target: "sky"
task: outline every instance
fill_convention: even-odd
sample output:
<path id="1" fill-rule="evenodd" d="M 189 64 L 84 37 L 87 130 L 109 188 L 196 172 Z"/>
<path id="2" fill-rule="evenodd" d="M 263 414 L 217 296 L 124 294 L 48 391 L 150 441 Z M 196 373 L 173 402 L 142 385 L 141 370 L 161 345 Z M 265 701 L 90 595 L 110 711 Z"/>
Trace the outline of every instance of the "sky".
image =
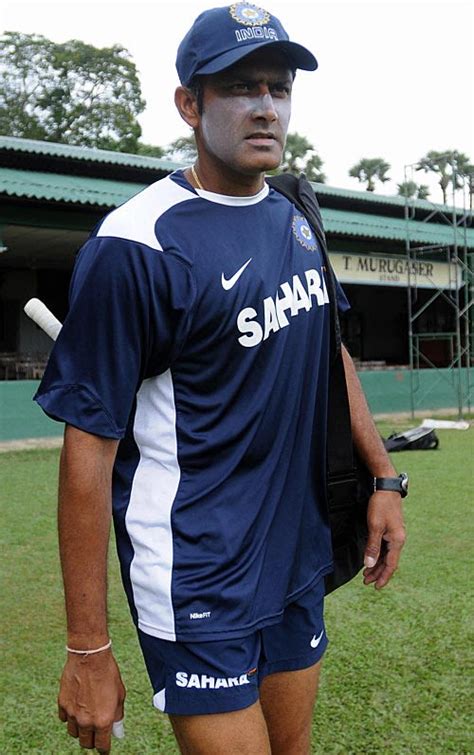
<path id="1" fill-rule="evenodd" d="M 381 157 L 391 164 L 390 182 L 378 184 L 377 192 L 394 195 L 398 183 L 404 180 L 405 166 L 413 166 L 428 150 L 444 151 L 455 148 L 474 160 L 474 56 L 473 57 L 474 3 L 452 0 L 378 0 L 375 2 L 333 1 L 331 3 L 270 0 L 262 5 L 281 20 L 292 40 L 307 46 L 318 57 L 319 67 L 316 72 L 298 72 L 293 93 L 293 113 L 290 129 L 306 136 L 323 159 L 328 184 L 358 190 L 366 187 L 348 175 L 349 168 L 364 157 Z M 32 0 L 0 0 L 0 30 L 39 33 L 59 43 L 74 37 L 99 47 L 121 44 L 129 51 L 138 68 L 146 109 L 140 118 L 143 141 L 163 146 L 191 131 L 180 118 L 173 103 L 174 88 L 179 84 L 174 66 L 177 46 L 201 10 L 223 4 L 215 0 L 151 2 L 111 0 L 61 0 L 61 2 L 41 2 Z M 424 174 L 407 167 L 407 178 L 430 185 L 432 201 L 441 201 L 439 186 Z"/>

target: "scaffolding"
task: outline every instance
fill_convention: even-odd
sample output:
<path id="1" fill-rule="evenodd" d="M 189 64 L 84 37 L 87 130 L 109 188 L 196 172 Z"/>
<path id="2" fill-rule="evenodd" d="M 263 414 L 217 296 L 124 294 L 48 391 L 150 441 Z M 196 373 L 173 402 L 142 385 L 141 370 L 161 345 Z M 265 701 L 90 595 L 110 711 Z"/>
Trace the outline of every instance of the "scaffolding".
<path id="1" fill-rule="evenodd" d="M 456 396 L 458 418 L 471 411 L 473 382 L 471 373 L 474 357 L 474 254 L 468 252 L 467 229 L 473 225 L 472 192 L 473 174 L 463 175 L 458 173 L 455 159 L 451 153 L 447 158 L 451 168 L 452 206 L 438 205 L 426 201 L 422 204 L 414 197 L 405 197 L 406 249 L 408 278 L 407 287 L 408 331 L 410 375 L 411 413 L 414 418 L 419 406 L 441 381 L 447 381 Z M 452 230 L 452 242 L 444 245 L 418 245 L 411 237 L 411 224 L 413 220 L 449 224 Z M 427 298 L 419 291 L 418 262 L 443 262 L 446 275 L 444 282 L 429 276 L 431 288 Z M 421 388 L 420 369 L 434 369 L 436 378 L 428 388 Z M 420 166 L 416 163 L 405 166 L 405 182 L 414 182 L 414 173 Z M 446 354 L 448 363 L 441 366 L 433 356 L 434 348 Z M 444 313 L 449 312 L 445 318 L 439 316 L 439 302 L 445 302 Z M 425 265 L 424 270 L 430 270 L 434 265 Z"/>

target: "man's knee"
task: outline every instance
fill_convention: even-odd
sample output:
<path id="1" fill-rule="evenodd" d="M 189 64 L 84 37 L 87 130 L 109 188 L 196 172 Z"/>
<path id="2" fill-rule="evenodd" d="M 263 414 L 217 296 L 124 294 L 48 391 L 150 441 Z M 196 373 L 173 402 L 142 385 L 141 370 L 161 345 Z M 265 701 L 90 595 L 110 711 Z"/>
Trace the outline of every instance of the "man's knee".
<path id="1" fill-rule="evenodd" d="M 170 718 L 178 744 L 183 755 L 241 755 L 270 755 L 271 751 L 267 729 L 260 705 L 258 702 L 247 708 L 227 713 L 189 716 L 174 715 Z"/>
<path id="2" fill-rule="evenodd" d="M 311 735 L 313 712 L 318 689 L 320 671 L 322 660 L 310 667 L 291 672 L 270 675 L 263 681 L 260 692 L 260 698 L 271 744 L 272 755 L 308 755 L 311 750 Z"/>

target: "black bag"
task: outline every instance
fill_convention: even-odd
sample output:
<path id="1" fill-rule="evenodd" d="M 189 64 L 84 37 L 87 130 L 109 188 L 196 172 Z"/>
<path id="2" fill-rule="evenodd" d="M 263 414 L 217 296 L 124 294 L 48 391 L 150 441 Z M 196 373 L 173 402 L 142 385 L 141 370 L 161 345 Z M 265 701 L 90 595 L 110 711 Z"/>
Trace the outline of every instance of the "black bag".
<path id="1" fill-rule="evenodd" d="M 337 307 L 335 277 L 328 255 L 320 210 L 312 187 L 303 175 L 298 178 L 290 174 L 283 174 L 266 179 L 270 185 L 285 196 L 304 214 L 319 241 L 326 270 L 331 312 L 331 361 L 329 382 L 327 442 L 327 498 L 328 514 L 331 531 L 334 561 L 334 571 L 326 577 L 326 594 L 352 579 L 362 569 L 367 536 L 367 511 L 368 501 L 373 491 L 373 477 L 357 455 L 352 440 L 349 404 L 341 348 L 340 326 Z"/>
<path id="2" fill-rule="evenodd" d="M 433 429 L 421 426 L 404 432 L 390 435 L 388 438 L 383 440 L 384 446 L 388 452 L 395 452 L 405 450 L 433 450 L 439 447 L 439 440 Z"/>

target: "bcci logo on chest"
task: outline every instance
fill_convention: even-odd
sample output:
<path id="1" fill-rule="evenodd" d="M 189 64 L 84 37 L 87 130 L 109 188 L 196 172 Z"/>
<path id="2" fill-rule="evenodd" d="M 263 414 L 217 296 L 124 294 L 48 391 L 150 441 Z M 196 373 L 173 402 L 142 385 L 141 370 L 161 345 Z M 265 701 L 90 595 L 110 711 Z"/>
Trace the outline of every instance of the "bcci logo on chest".
<path id="1" fill-rule="evenodd" d="M 317 243 L 314 235 L 306 219 L 301 215 L 294 215 L 292 226 L 293 233 L 298 242 L 309 251 L 317 251 Z"/>

